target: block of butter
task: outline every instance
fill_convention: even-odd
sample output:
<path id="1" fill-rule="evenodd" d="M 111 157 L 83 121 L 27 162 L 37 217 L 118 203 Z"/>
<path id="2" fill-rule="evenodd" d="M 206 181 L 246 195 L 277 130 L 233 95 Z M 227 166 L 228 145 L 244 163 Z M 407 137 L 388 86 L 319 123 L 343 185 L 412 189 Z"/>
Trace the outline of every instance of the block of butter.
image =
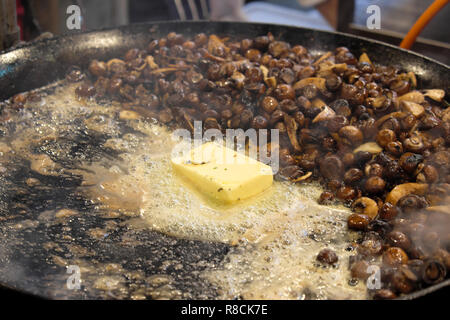
<path id="1" fill-rule="evenodd" d="M 172 164 L 175 171 L 183 177 L 199 191 L 209 197 L 226 203 L 230 203 L 249 198 L 269 188 L 273 182 L 273 176 L 271 167 L 262 163 L 243 154 L 213 142 L 209 142 L 193 149 L 181 156 L 172 157 Z"/>

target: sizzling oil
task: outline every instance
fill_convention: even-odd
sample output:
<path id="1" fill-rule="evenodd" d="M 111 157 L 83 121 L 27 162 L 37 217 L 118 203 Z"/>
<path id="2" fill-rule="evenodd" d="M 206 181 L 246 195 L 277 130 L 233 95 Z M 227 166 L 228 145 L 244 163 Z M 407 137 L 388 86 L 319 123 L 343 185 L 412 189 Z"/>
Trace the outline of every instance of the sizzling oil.
<path id="1" fill-rule="evenodd" d="M 33 117 L 34 125 L 19 128 L 17 135 L 0 142 L 3 149 L 11 148 L 15 153 L 21 153 L 30 160 L 31 169 L 45 175 L 75 174 L 83 176 L 83 185 L 80 191 L 94 203 L 102 214 L 121 215 L 135 217 L 127 222 L 128 227 L 137 229 L 148 228 L 179 238 L 228 243 L 234 245 L 221 264 L 206 268 L 201 276 L 218 288 L 219 298 L 228 299 L 239 297 L 247 299 L 359 299 L 367 297 L 364 284 L 349 285 L 348 259 L 351 254 L 346 248 L 356 235 L 347 230 L 345 221 L 349 213 L 347 208 L 340 206 L 321 206 L 315 203 L 322 189 L 314 184 L 295 185 L 288 182 L 275 182 L 268 191 L 252 199 L 233 206 L 221 206 L 210 202 L 184 184 L 173 172 L 170 161 L 171 150 L 175 143 L 169 129 L 151 121 L 142 121 L 137 114 L 121 112 L 120 105 L 99 105 L 91 101 L 80 101 L 75 97 L 73 84 L 57 88 L 42 101 L 27 103 L 23 117 Z M 102 145 L 118 153 L 118 160 L 104 157 L 83 161 L 83 155 L 77 155 L 81 162 L 71 169 L 64 168 L 52 161 L 48 155 L 34 153 L 31 146 L 38 141 L 41 146 L 51 145 L 55 157 L 72 151 L 56 147 L 54 142 L 79 130 L 81 125 L 101 135 L 107 133 L 110 138 Z M 339 257 L 339 263 L 334 267 L 327 267 L 317 264 L 315 258 L 318 252 L 325 247 L 335 250 Z M 125 122 L 133 131 L 120 136 L 120 125 Z M 101 279 L 93 285 L 102 287 L 103 283 Z M 119 280 L 110 279 L 113 284 Z"/>

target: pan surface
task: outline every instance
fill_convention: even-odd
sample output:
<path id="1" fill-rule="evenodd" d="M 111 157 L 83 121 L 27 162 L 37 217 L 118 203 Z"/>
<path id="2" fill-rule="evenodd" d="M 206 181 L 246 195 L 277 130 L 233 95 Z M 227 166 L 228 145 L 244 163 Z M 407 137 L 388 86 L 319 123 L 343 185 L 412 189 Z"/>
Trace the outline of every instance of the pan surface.
<path id="1" fill-rule="evenodd" d="M 14 168 L 3 175 L 0 190 L 0 283 L 18 290 L 48 298 L 130 298 L 127 292 L 107 296 L 94 290 L 67 290 L 67 282 L 72 274 L 58 257 L 72 258 L 75 253 L 91 261 L 90 269 L 100 264 L 104 268 L 115 268 L 119 264 L 123 268 L 128 288 L 137 287 L 145 281 L 155 284 L 152 297 L 164 296 L 165 292 L 157 290 L 169 279 L 175 279 L 169 298 L 213 298 L 217 296 L 216 289 L 198 277 L 200 270 L 219 264 L 230 249 L 229 245 L 213 242 L 175 239 L 160 233 L 129 229 L 127 225 L 110 221 L 95 214 L 98 208 L 76 191 L 81 183 L 80 177 L 73 175 L 49 176 L 31 171 L 29 163 L 15 159 Z M 75 65 L 85 69 L 92 59 L 106 60 L 123 54 L 131 47 L 145 47 L 153 39 L 174 31 L 189 36 L 201 32 L 252 37 L 272 32 L 275 37 L 293 43 L 302 44 L 314 53 L 324 52 L 339 46 L 345 46 L 357 54 L 368 52 L 375 62 L 398 66 L 417 74 L 420 88 L 442 88 L 449 92 L 449 67 L 417 54 L 378 42 L 343 34 L 276 25 L 243 23 L 209 22 L 163 22 L 150 24 L 142 24 L 49 39 L 4 52 L 0 56 L 0 100 L 8 99 L 15 94 L 44 86 L 64 77 L 71 66 Z M 76 165 L 79 153 L 94 159 L 117 156 L 112 149 L 101 147 L 108 136 L 86 134 L 77 136 L 76 143 L 70 145 L 71 152 L 66 159 L 69 165 Z M 46 212 L 55 212 L 61 208 L 68 208 L 84 213 L 63 224 L 43 224 Z M 86 233 L 94 227 L 112 231 L 100 241 L 95 241 Z M 448 282 L 423 290 L 403 298 L 415 298 L 449 284 Z M 40 180 L 40 186 L 34 186 L 24 183 L 31 178 Z M 152 277 L 162 269 L 166 272 L 164 276 Z M 165 261 L 176 261 L 180 263 L 165 265 Z M 129 245 L 123 246 L 123 238 L 128 239 Z M 125 126 L 124 131 L 131 130 Z"/>

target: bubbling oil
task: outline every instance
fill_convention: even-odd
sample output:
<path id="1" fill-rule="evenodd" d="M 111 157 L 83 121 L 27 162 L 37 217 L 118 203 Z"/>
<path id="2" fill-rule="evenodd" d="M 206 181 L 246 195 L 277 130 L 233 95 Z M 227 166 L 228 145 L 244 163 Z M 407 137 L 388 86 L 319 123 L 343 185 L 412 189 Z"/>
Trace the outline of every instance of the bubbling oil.
<path id="1" fill-rule="evenodd" d="M 357 235 L 347 230 L 346 223 L 349 210 L 342 206 L 320 206 L 315 202 L 322 190 L 317 184 L 295 184 L 275 181 L 271 188 L 258 196 L 235 205 L 221 205 L 210 202 L 175 175 L 170 162 L 171 152 L 177 141 L 173 140 L 170 129 L 155 122 L 128 117 L 120 120 L 121 108 L 116 103 L 106 106 L 97 104 L 92 101 L 80 101 L 74 96 L 74 85 L 64 85 L 45 97 L 45 103 L 27 105 L 25 110 L 34 118 L 34 126 L 21 128 L 15 138 L 6 143 L 32 160 L 32 169 L 42 174 L 75 174 L 83 177 L 83 184 L 80 190 L 97 205 L 100 211 L 118 212 L 135 218 L 127 221 L 129 228 L 147 228 L 179 238 L 227 243 L 233 246 L 221 264 L 203 271 L 204 279 L 215 285 L 221 298 L 228 299 L 239 297 L 246 299 L 366 299 L 366 287 L 361 283 L 355 286 L 349 286 L 348 258 L 352 254 L 345 248 Z M 119 159 L 103 158 L 85 160 L 79 155 L 77 166 L 71 169 L 61 168 L 48 157 L 32 153 L 30 145 L 39 141 L 53 141 L 77 132 L 82 127 L 110 137 L 101 145 L 117 152 Z M 316 254 L 325 247 L 333 249 L 339 256 L 339 263 L 333 267 L 324 267 L 315 261 Z M 134 131 L 122 134 L 120 127 L 123 122 Z M 53 148 L 56 158 L 69 150 Z M 50 120 L 45 114 L 51 114 Z M 31 113 L 38 108 L 39 112 Z"/>

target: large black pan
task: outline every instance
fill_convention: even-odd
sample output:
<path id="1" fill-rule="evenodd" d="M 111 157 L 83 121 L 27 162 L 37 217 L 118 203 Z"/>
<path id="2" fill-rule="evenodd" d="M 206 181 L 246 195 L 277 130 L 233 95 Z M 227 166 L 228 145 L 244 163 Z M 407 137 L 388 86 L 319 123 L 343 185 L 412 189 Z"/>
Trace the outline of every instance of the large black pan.
<path id="1" fill-rule="evenodd" d="M 91 214 L 93 207 L 73 191 L 80 182 L 73 178 L 38 177 L 45 186 L 35 193 L 23 184 L 24 177 L 34 176 L 25 162 L 21 170 L 15 171 L 9 181 L 16 182 L 9 188 L 5 185 L 0 195 L 4 207 L 0 207 L 0 285 L 24 292 L 51 298 L 105 298 L 87 290 L 71 291 L 63 290 L 67 276 L 64 268 L 53 263 L 44 244 L 50 242 L 63 243 L 64 239 L 60 237 L 62 225 L 46 228 L 44 224 L 24 233 L 21 239 L 9 240 L 6 223 L 24 218 L 10 218 L 14 215 L 19 215 L 17 203 L 24 203 L 29 211 L 27 219 L 36 218 L 43 210 L 52 210 L 62 207 L 74 208 L 85 213 L 82 219 L 70 220 L 71 236 L 78 245 L 91 249 L 95 254 L 89 259 L 106 262 L 123 262 L 123 266 L 130 270 L 144 270 L 148 276 L 161 266 L 161 255 L 166 258 L 174 257 L 184 262 L 181 270 L 166 270 L 175 279 L 179 290 L 194 298 L 215 298 L 215 291 L 196 277 L 196 262 L 203 261 L 213 264 L 219 262 L 229 249 L 226 245 L 196 241 L 178 240 L 154 232 L 136 233 L 132 235 L 140 244 L 132 248 L 125 248 L 117 243 L 119 238 L 126 232 L 126 228 L 118 228 L 103 241 L 93 242 L 86 234 L 86 230 L 93 226 L 103 226 L 105 221 Z M 164 22 L 159 23 L 133 25 L 120 28 L 48 39 L 6 51 L 0 55 L 0 101 L 8 98 L 17 93 L 40 87 L 64 77 L 69 67 L 75 65 L 85 68 L 92 59 L 104 60 L 121 55 L 131 47 L 144 47 L 153 39 L 174 31 L 188 36 L 200 32 L 214 33 L 239 37 L 253 37 L 271 32 L 278 38 L 292 43 L 301 44 L 317 54 L 344 45 L 357 54 L 367 51 L 374 62 L 396 66 L 417 74 L 420 88 L 442 88 L 449 92 L 449 67 L 420 55 L 375 41 L 338 33 L 276 25 L 244 23 L 208 22 Z M 437 286 L 427 288 L 404 298 L 415 298 L 450 285 L 447 281 Z M 81 143 L 75 147 L 82 151 L 97 142 L 89 137 L 80 137 Z M 129 282 L 135 281 L 130 277 Z"/>

